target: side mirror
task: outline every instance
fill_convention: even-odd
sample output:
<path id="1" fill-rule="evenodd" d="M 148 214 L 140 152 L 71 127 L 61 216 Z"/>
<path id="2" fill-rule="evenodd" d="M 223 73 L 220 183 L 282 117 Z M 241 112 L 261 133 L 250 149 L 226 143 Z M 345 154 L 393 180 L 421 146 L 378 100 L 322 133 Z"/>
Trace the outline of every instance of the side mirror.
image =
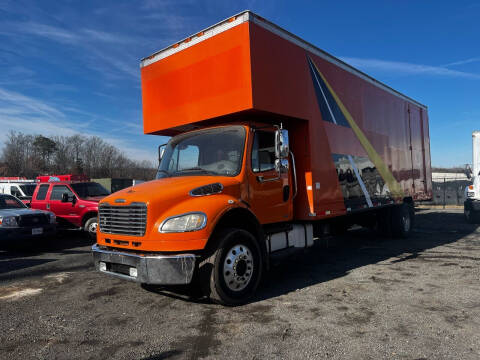
<path id="1" fill-rule="evenodd" d="M 161 161 L 161 160 L 163 157 L 166 147 L 167 144 L 163 144 L 158 147 L 159 165 Z"/>
<path id="2" fill-rule="evenodd" d="M 69 202 L 69 198 L 68 193 L 67 194 L 66 192 L 62 194 L 61 202 L 64 203 Z"/>
<path id="3" fill-rule="evenodd" d="M 277 129 L 275 132 L 275 155 L 277 159 L 287 159 L 289 155 L 289 145 L 288 130 L 282 129 Z"/>

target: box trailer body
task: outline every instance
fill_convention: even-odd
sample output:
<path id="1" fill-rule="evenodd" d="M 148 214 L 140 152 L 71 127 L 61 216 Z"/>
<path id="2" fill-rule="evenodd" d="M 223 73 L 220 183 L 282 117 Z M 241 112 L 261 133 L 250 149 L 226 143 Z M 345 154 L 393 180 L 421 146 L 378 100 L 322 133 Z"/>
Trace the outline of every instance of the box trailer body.
<path id="1" fill-rule="evenodd" d="M 464 203 L 464 214 L 467 222 L 472 223 L 480 223 L 480 131 L 473 131 L 472 136 L 472 184 L 466 188 L 466 199 Z"/>
<path id="2" fill-rule="evenodd" d="M 148 134 L 170 135 L 190 129 L 228 121 L 227 117 L 235 114 L 246 119 L 255 114 L 263 121 L 282 122 L 289 130 L 296 161 L 299 184 L 313 182 L 306 187 L 301 185 L 294 205 L 296 218 L 307 219 L 314 213 L 321 218 L 327 211 L 332 216 L 345 213 L 350 206 L 344 198 L 336 172 L 353 172 L 352 163 L 366 168 L 364 183 L 374 182 L 367 178 L 380 177 L 398 195 L 410 196 L 415 200 L 426 200 L 432 197 L 428 117 L 426 107 L 395 91 L 320 50 L 250 13 L 238 15 L 232 22 L 225 24 L 227 30 L 193 45 L 187 46 L 206 33 L 167 51 L 174 52 L 166 58 L 164 51 L 142 62 L 142 91 L 144 111 L 144 131 Z M 311 205 L 307 207 L 309 186 L 312 186 Z"/>
<path id="3" fill-rule="evenodd" d="M 101 201 L 105 207 L 104 225 L 102 230 L 102 210 L 100 210 L 100 227 L 94 251 L 97 268 L 115 275 L 108 264 L 116 259 L 110 248 L 162 253 L 163 260 L 168 252 L 184 252 L 192 269 L 184 279 L 189 282 L 193 273 L 207 260 L 214 242 L 223 243 L 228 236 L 218 236 L 219 228 L 239 228 L 251 233 L 258 239 L 260 252 L 266 252 L 264 268 L 269 254 L 294 247 L 308 247 L 330 220 L 361 218 L 391 219 L 395 216 L 410 223 L 414 201 L 431 199 L 432 193 L 429 138 L 427 107 L 396 91 L 253 13 L 246 11 L 207 29 L 142 60 L 141 68 L 144 134 L 172 136 L 161 163 L 157 180 L 140 185 L 130 192 L 123 190 Z M 146 219 L 136 237 L 114 229 L 115 218 L 110 215 L 136 203 L 132 210 Z M 174 166 L 179 170 L 181 150 L 192 148 L 196 134 L 207 142 L 205 153 L 190 150 L 191 170 L 205 170 L 195 176 L 173 176 L 169 170 Z M 204 214 L 205 223 L 194 231 L 162 232 L 162 226 L 177 215 L 195 213 L 202 209 L 202 215 L 187 220 L 200 223 Z M 140 277 L 137 267 L 146 267 L 147 260 L 130 259 L 122 276 L 138 281 L 151 282 L 150 278 Z M 215 299 L 228 304 L 245 290 L 228 289 L 229 276 L 224 278 L 229 296 L 217 295 L 221 287 L 211 290 Z M 233 210 L 241 208 L 252 217 L 252 226 L 242 226 L 243 218 L 224 220 Z M 215 142 L 228 156 L 211 166 L 205 159 L 213 157 Z M 176 253 L 159 271 L 175 271 L 178 258 Z M 241 138 L 245 145 L 240 149 L 233 144 Z M 234 160 L 240 164 L 238 169 L 233 166 Z M 159 283 L 169 283 L 164 276 Z M 219 169 L 230 166 L 223 174 Z"/>

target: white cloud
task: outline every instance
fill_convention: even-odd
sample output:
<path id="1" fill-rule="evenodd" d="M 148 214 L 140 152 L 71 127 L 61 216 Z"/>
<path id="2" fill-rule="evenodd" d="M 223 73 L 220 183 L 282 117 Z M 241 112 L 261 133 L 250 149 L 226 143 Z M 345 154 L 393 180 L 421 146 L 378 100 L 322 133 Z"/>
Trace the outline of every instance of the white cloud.
<path id="1" fill-rule="evenodd" d="M 467 64 L 469 63 L 480 62 L 480 57 L 473 57 L 475 58 L 471 58 L 454 62 L 443 65 L 443 66 L 447 67 L 450 66 L 454 66 Z"/>
<path id="2" fill-rule="evenodd" d="M 342 60 L 351 65 L 364 70 L 373 70 L 386 72 L 390 74 L 417 75 L 427 75 L 447 77 L 465 78 L 476 79 L 480 79 L 480 75 L 478 74 L 453 70 L 440 66 L 434 66 L 419 64 L 415 64 L 403 62 L 391 61 L 375 59 L 348 57 L 341 57 Z"/>
<path id="3" fill-rule="evenodd" d="M 43 37 L 47 38 L 51 40 L 58 41 L 64 43 L 78 43 L 81 39 L 81 37 L 74 33 L 68 30 L 57 27 L 35 22 L 27 22 L 23 23 L 17 22 L 19 23 L 8 23 L 4 25 L 4 33 L 8 33 L 8 29 L 15 32 L 20 33 L 34 35 Z"/>
<path id="4" fill-rule="evenodd" d="M 0 88 L 0 108 L 6 109 L 10 109 L 10 111 L 18 111 L 22 113 L 27 115 L 36 114 L 42 115 L 47 118 L 52 119 L 64 118 L 65 116 L 62 112 L 55 108 L 41 101 L 35 99 L 31 97 L 26 96 L 19 93 Z"/>
<path id="5" fill-rule="evenodd" d="M 61 106 L 53 104 L 18 93 L 0 87 L 0 128 L 9 130 L 0 132 L 0 148 L 3 147 L 8 131 L 17 131 L 29 134 L 41 134 L 47 136 L 63 135 L 68 136 L 79 134 L 90 136 L 97 136 L 121 150 L 130 158 L 136 160 L 145 160 L 154 161 L 156 149 L 143 149 L 137 145 L 134 138 L 142 136 L 141 126 L 133 123 L 117 121 L 69 106 Z M 92 125 L 98 125 L 98 120 L 106 121 L 112 123 L 106 128 L 119 128 L 125 130 L 115 133 L 128 135 L 126 137 L 116 136 L 111 136 L 112 131 L 108 132 L 100 130 Z M 77 113 L 91 120 L 83 121 L 74 121 L 68 118 L 68 113 Z"/>
<path id="6" fill-rule="evenodd" d="M 126 75 L 137 80 L 139 79 L 139 60 L 124 50 L 126 46 L 143 42 L 144 38 L 135 38 L 121 34 L 109 33 L 100 30 L 88 28 L 75 30 L 70 30 L 62 27 L 54 26 L 36 22 L 20 22 L 14 23 L 10 22 L 5 24 L 0 33 L 12 36 L 19 35 L 17 34 L 39 37 L 62 44 L 66 44 L 77 50 L 80 58 L 93 65 L 88 67 L 108 76 L 114 68 L 119 73 Z"/>

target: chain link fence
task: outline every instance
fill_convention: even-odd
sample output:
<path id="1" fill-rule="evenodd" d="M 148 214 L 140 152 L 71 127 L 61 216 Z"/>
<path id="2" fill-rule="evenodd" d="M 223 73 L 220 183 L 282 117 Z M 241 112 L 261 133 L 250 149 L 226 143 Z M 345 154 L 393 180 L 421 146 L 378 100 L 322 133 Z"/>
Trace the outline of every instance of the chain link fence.
<path id="1" fill-rule="evenodd" d="M 463 206 L 465 199 L 465 188 L 469 185 L 471 185 L 471 181 L 467 179 L 461 179 L 457 176 L 452 176 L 438 177 L 432 177 L 433 203 L 435 205 L 459 205 Z"/>

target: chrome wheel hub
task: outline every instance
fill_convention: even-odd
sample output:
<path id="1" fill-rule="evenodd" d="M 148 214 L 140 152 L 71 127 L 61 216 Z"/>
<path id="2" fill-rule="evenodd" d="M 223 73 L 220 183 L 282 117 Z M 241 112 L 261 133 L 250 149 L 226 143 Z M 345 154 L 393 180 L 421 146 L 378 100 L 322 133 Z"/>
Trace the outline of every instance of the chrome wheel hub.
<path id="1" fill-rule="evenodd" d="M 249 283 L 250 283 L 254 269 L 253 257 L 249 248 L 244 245 L 236 245 L 228 251 L 224 261 L 223 270 L 223 274 L 226 285 L 231 291 L 240 291 L 246 288 Z"/>
<path id="2" fill-rule="evenodd" d="M 90 224 L 88 228 L 88 231 L 92 233 L 96 233 L 97 229 L 98 223 L 94 222 L 95 223 Z"/>

